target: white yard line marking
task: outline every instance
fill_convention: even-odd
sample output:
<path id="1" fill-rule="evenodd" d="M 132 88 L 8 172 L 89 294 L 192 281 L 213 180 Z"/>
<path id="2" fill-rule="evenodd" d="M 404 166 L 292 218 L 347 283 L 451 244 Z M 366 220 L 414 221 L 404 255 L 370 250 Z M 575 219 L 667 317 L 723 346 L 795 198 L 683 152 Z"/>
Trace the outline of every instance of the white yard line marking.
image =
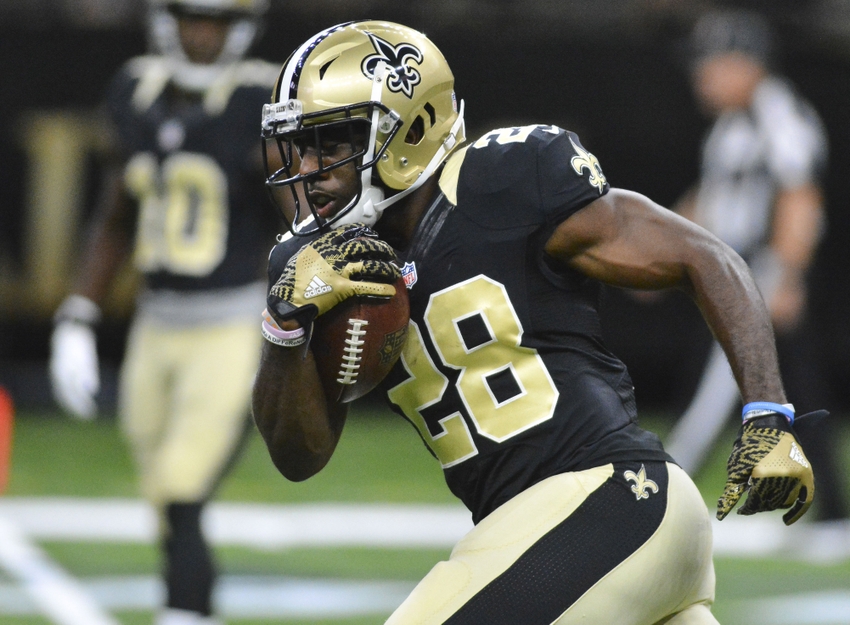
<path id="1" fill-rule="evenodd" d="M 213 543 L 273 550 L 290 547 L 337 546 L 436 548 L 451 547 L 473 526 L 468 511 L 460 505 L 357 503 L 275 504 L 226 502 L 212 502 L 204 514 L 204 529 Z M 142 500 L 130 499 L 27 498 L 0 498 L 0 514 L 24 530 L 29 538 L 38 540 L 149 543 L 156 540 L 156 520 L 154 511 Z M 811 525 L 803 521 L 789 528 L 782 524 L 780 511 L 746 518 L 731 516 L 721 522 L 713 520 L 714 554 L 722 556 L 762 557 L 779 554 L 793 558 L 800 545 L 811 543 L 816 538 Z M 847 526 L 843 542 L 840 535 L 827 534 L 822 542 L 827 542 L 837 559 L 850 556 L 850 526 Z M 842 551 L 842 542 L 848 543 Z"/>
<path id="2" fill-rule="evenodd" d="M 469 512 L 460 505 L 389 504 L 346 504 L 328 503 L 283 505 L 221 502 L 212 502 L 203 519 L 205 531 L 213 543 L 239 545 L 262 549 L 278 549 L 287 547 L 342 546 L 435 548 L 452 547 L 472 526 Z M 156 540 L 155 514 L 147 504 L 138 500 L 79 499 L 69 498 L 2 498 L 0 502 L 0 514 L 13 521 L 33 539 L 111 542 L 149 543 Z"/>
<path id="3" fill-rule="evenodd" d="M 219 579 L 214 596 L 217 613 L 224 617 L 234 619 L 328 618 L 372 615 L 386 617 L 406 598 L 415 585 L 415 581 L 325 579 L 319 580 L 272 576 L 246 576 L 224 575 Z M 104 608 L 118 612 L 152 612 L 162 605 L 164 592 L 161 580 L 154 575 L 144 576 L 102 577 L 79 580 L 81 584 Z M 39 606 L 22 596 L 23 591 L 13 585 L 0 583 L 0 615 L 32 616 L 40 613 Z"/>
<path id="4" fill-rule="evenodd" d="M 788 596 L 758 599 L 736 602 L 736 606 L 740 606 L 738 613 L 750 615 L 752 625 L 845 625 L 850 622 L 850 591 L 828 591 L 817 593 L 801 593 Z"/>
<path id="5" fill-rule="evenodd" d="M 38 548 L 12 523 L 0 516 L 0 566 L 19 582 L 43 612 L 58 625 L 120 625 L 117 621 L 104 612 L 78 582 L 52 561 Z"/>
<path id="6" fill-rule="evenodd" d="M 203 521 L 206 534 L 214 544 L 224 544 L 271 550 L 292 547 L 325 547 L 334 546 L 436 548 L 451 547 L 473 527 L 468 511 L 459 504 L 440 505 L 364 503 L 266 504 L 258 503 L 212 502 L 206 510 Z M 16 498 L 0 498 L 0 515 L 20 528 L 33 540 L 149 543 L 157 540 L 155 512 L 145 501 L 134 499 Z M 842 561 L 850 558 L 850 523 L 829 524 L 800 522 L 789 528 L 783 525 L 780 511 L 746 518 L 732 515 L 722 522 L 712 520 L 715 555 L 727 557 L 763 557 L 776 556 L 814 562 Z"/>

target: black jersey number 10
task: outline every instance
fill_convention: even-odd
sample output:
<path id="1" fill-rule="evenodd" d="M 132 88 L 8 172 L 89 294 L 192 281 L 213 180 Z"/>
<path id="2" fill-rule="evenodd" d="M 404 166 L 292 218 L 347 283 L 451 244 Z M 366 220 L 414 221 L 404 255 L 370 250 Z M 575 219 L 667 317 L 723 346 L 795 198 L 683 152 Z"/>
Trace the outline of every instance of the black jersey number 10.
<path id="1" fill-rule="evenodd" d="M 215 159 L 203 154 L 178 152 L 167 157 L 160 165 L 152 153 L 139 153 L 130 160 L 125 170 L 125 177 L 128 187 L 138 199 L 140 204 L 135 262 L 139 269 L 146 272 L 164 270 L 175 274 L 202 277 L 210 274 L 226 255 L 229 217 L 227 178 Z"/>

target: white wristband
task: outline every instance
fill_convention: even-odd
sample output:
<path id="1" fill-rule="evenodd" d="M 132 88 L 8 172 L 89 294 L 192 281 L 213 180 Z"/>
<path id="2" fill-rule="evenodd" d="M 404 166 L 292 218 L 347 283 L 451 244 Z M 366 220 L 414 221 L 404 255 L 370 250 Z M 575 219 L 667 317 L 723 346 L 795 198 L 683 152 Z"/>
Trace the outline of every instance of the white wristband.
<path id="1" fill-rule="evenodd" d="M 289 331 L 281 329 L 272 317 L 264 309 L 263 316 L 263 321 L 261 326 L 263 337 L 273 344 L 285 347 L 293 347 L 301 345 L 306 342 L 306 332 L 304 328 L 300 327 L 294 330 Z"/>

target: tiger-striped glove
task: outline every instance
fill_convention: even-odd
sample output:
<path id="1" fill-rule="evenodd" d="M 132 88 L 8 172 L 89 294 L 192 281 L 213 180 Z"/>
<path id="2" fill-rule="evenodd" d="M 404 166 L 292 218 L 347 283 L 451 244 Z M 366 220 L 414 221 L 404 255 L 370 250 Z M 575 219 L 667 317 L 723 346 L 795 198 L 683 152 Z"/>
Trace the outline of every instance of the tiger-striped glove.
<path id="1" fill-rule="evenodd" d="M 749 492 L 744 505 L 738 510 L 738 514 L 747 515 L 778 509 L 792 508 L 783 516 L 784 524 L 790 525 L 802 517 L 811 504 L 814 496 L 814 479 L 811 466 L 785 416 L 777 413 L 748 419 L 742 425 L 727 464 L 728 475 L 723 494 L 718 501 L 717 517 L 720 521 L 729 514 L 744 493 Z"/>
<path id="2" fill-rule="evenodd" d="M 349 297 L 356 296 L 391 297 L 395 294 L 394 282 L 401 276 L 400 269 L 392 262 L 397 258 L 391 246 L 378 238 L 375 232 L 363 224 L 351 224 L 327 232 L 305 246 L 288 261 L 280 277 L 271 289 L 267 301 L 269 308 L 280 321 L 296 317 L 303 326 Z"/>

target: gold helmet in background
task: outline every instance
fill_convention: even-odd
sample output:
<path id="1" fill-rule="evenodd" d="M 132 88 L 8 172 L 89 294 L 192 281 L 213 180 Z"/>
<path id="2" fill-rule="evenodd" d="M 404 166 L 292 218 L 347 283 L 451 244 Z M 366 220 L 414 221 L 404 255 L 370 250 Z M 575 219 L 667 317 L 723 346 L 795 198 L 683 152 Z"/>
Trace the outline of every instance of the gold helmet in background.
<path id="1" fill-rule="evenodd" d="M 227 66 L 243 58 L 260 34 L 262 19 L 269 7 L 269 0 L 149 0 L 149 34 L 152 47 L 169 60 L 175 80 L 180 87 L 189 91 L 204 91 Z M 215 62 L 210 64 L 193 63 L 186 55 L 180 41 L 178 22 L 179 16 L 219 18 L 230 21 L 229 31 L 222 50 Z"/>
<path id="2" fill-rule="evenodd" d="M 262 132 L 268 153 L 269 145 L 277 145 L 284 167 L 270 172 L 267 153 L 267 185 L 271 188 L 289 187 L 297 209 L 290 225 L 295 234 L 308 234 L 328 224 L 365 223 L 372 226 L 386 208 L 417 188 L 435 172 L 453 150 L 465 140 L 462 101 L 459 108 L 454 89 L 454 77 L 443 55 L 425 35 L 403 25 L 379 21 L 365 21 L 342 24 L 317 34 L 296 50 L 285 64 L 272 94 L 272 103 L 263 108 Z M 350 139 L 354 155 L 331 165 L 330 169 L 354 161 L 360 175 L 361 189 L 355 198 L 334 216 L 321 217 L 308 199 L 312 219 L 303 209 L 294 185 L 308 183 L 328 170 L 319 158 L 319 170 L 303 173 L 295 171 L 293 145 L 302 140 L 321 147 L 323 136 Z"/>

